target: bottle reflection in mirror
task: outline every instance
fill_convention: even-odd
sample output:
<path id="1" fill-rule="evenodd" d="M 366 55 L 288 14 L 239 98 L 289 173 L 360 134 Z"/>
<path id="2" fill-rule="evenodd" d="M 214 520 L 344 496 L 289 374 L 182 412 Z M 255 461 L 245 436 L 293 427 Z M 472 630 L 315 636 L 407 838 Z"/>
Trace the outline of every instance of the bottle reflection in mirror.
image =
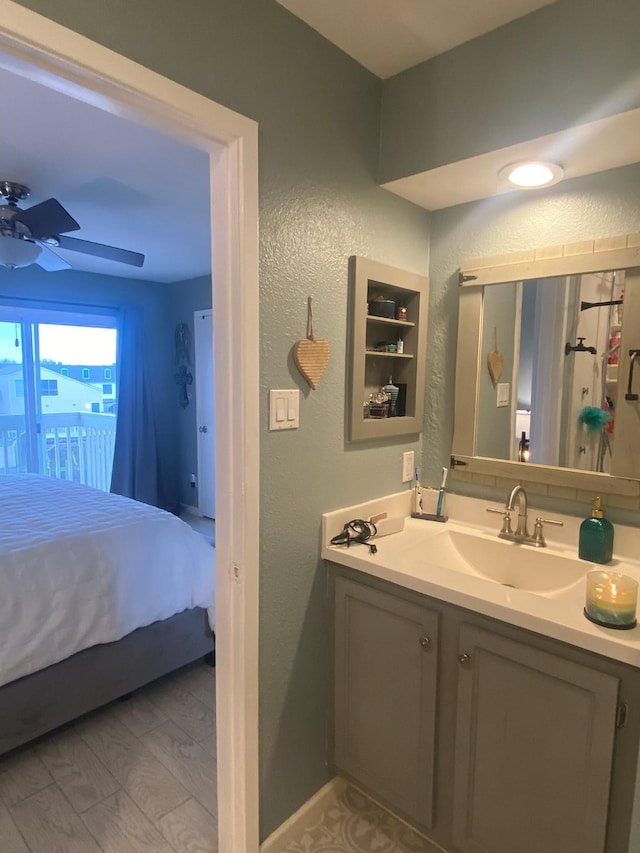
<path id="1" fill-rule="evenodd" d="M 518 448 L 518 461 L 523 462 L 528 462 L 530 455 L 529 445 L 529 441 L 526 436 L 526 432 L 522 431 L 521 436 Z"/>

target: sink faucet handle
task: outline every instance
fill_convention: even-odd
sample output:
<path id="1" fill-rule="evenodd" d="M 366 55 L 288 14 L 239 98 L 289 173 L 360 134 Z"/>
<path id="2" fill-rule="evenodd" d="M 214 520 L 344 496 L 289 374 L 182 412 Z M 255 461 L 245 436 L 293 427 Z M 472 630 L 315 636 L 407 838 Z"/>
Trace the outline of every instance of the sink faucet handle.
<path id="1" fill-rule="evenodd" d="M 555 526 L 564 526 L 564 522 L 551 519 L 544 519 L 540 517 L 537 517 L 535 523 L 533 536 L 534 544 L 541 548 L 546 545 L 543 533 L 543 524 L 547 524 Z"/>
<path id="2" fill-rule="evenodd" d="M 500 509 L 490 507 L 486 507 L 486 511 L 495 514 L 501 514 L 503 522 L 500 534 L 512 534 L 511 523 L 511 510 L 507 507 Z"/>

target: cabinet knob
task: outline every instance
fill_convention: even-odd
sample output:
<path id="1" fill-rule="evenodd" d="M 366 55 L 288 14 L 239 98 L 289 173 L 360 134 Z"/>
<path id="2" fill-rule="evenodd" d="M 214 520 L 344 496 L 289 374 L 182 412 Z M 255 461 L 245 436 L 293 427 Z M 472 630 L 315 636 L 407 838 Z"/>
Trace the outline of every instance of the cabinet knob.
<path id="1" fill-rule="evenodd" d="M 458 660 L 461 665 L 468 665 L 471 661 L 471 656 L 467 653 L 463 653 L 459 655 L 458 656 Z"/>
<path id="2" fill-rule="evenodd" d="M 431 638 L 427 636 L 422 636 L 419 641 L 420 644 L 424 650 L 430 650 L 431 648 Z"/>

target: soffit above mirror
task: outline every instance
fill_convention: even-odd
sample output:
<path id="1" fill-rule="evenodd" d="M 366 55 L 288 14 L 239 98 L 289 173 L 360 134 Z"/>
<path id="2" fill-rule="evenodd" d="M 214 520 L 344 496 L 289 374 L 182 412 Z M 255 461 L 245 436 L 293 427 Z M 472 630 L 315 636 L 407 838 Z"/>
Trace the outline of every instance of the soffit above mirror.
<path id="1" fill-rule="evenodd" d="M 498 175 L 507 164 L 525 160 L 547 160 L 561 163 L 565 174 L 559 188 L 568 180 L 631 164 L 638 161 L 637 140 L 640 136 L 640 109 L 636 109 L 496 150 L 381 184 L 384 188 L 426 209 L 437 210 L 468 202 L 477 201 L 512 192 L 521 192 Z"/>

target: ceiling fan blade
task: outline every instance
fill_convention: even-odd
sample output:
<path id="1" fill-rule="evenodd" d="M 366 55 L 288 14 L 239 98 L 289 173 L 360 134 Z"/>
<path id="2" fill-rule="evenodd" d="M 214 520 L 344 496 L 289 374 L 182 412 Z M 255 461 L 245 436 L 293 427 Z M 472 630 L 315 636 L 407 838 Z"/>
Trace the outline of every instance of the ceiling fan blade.
<path id="1" fill-rule="evenodd" d="M 40 244 L 43 250 L 37 259 L 36 264 L 47 271 L 58 271 L 71 269 L 71 265 L 64 260 L 45 244 Z"/>
<path id="2" fill-rule="evenodd" d="M 14 215 L 14 219 L 26 225 L 34 239 L 42 239 L 71 231 L 79 230 L 79 225 L 56 199 L 51 198 L 26 210 L 18 209 Z"/>
<path id="3" fill-rule="evenodd" d="M 59 248 L 66 249 L 131 265 L 138 267 L 143 267 L 145 256 L 139 253 L 128 250 L 61 235 L 56 238 Z"/>

